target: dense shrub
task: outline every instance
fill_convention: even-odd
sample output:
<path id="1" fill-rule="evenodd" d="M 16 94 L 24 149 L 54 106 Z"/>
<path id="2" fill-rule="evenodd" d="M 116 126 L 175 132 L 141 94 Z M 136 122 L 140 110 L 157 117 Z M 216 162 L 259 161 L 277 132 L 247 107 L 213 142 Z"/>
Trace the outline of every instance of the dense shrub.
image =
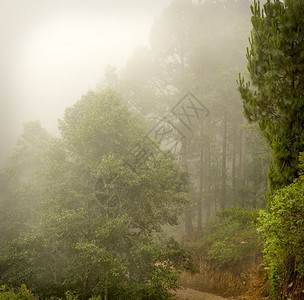
<path id="1" fill-rule="evenodd" d="M 11 289 L 6 286 L 7 285 L 2 285 L 0 288 L 0 300 L 18 300 L 22 299 L 27 300 L 38 300 L 39 298 L 33 295 L 31 291 L 27 289 L 26 285 L 22 284 L 20 288 L 18 289 Z"/>
<path id="2" fill-rule="evenodd" d="M 301 176 L 288 186 L 279 190 L 270 197 L 267 211 L 261 211 L 258 218 L 258 228 L 264 239 L 265 243 L 265 247 L 264 251 L 266 260 L 269 266 L 269 274 L 273 297 L 275 299 L 287 299 L 288 295 L 292 295 L 292 299 L 303 299 L 304 295 L 302 293 L 304 286 L 304 228 L 304 176 L 302 172 Z M 303 162 L 303 154 L 302 156 L 302 164 Z"/>
<path id="3" fill-rule="evenodd" d="M 200 240 L 197 244 L 196 249 L 199 255 L 216 267 L 220 268 L 234 265 L 239 263 L 239 262 L 257 254 L 261 252 L 261 247 L 258 240 L 258 237 L 254 223 L 254 210 L 245 208 L 231 208 L 218 212 L 216 215 L 206 226 L 203 231 Z"/>

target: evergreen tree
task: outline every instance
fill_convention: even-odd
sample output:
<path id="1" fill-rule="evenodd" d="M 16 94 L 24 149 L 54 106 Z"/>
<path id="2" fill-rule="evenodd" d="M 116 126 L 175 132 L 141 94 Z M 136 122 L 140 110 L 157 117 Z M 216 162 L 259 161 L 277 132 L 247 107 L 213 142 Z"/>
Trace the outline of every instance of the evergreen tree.
<path id="1" fill-rule="evenodd" d="M 259 2 L 255 2 L 252 8 L 252 22 L 253 28 L 251 33 L 250 46 L 247 50 L 248 68 L 250 79 L 247 83 L 240 75 L 239 88 L 243 101 L 244 110 L 248 119 L 252 121 L 258 121 L 260 128 L 270 145 L 274 163 L 270 166 L 269 176 L 271 188 L 276 189 L 292 182 L 298 175 L 298 158 L 299 152 L 304 151 L 304 61 L 304 1 L 294 0 L 287 0 L 283 2 L 275 0 L 267 2 L 262 9 Z"/>
<path id="2" fill-rule="evenodd" d="M 43 180 L 40 176 L 44 152 L 46 151 L 49 142 L 53 139 L 45 129 L 41 125 L 39 121 L 24 123 L 22 133 L 18 139 L 6 166 L 0 174 L 0 251 L 3 244 L 8 240 L 14 239 L 21 233 L 28 232 L 30 227 L 37 222 L 37 213 L 41 207 L 41 189 L 43 185 Z"/>

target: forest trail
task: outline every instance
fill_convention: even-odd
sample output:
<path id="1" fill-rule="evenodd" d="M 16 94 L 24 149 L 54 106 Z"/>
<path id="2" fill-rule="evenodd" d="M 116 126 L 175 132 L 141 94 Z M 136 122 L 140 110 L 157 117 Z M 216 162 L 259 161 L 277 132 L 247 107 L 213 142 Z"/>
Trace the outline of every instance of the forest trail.
<path id="1" fill-rule="evenodd" d="M 229 298 L 225 298 L 212 294 L 203 292 L 187 288 L 185 289 L 181 289 L 176 291 L 176 295 L 171 299 L 174 300 L 224 300 Z"/>

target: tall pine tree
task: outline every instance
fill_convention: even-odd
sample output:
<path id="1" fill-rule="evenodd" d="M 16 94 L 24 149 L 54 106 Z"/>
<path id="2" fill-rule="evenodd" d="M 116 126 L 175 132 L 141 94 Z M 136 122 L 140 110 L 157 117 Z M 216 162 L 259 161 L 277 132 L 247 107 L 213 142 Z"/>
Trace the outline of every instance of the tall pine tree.
<path id="1" fill-rule="evenodd" d="M 253 16 L 251 20 L 253 27 L 249 41 L 251 46 L 247 49 L 248 69 L 251 78 L 247 83 L 240 75 L 239 88 L 243 102 L 245 114 L 249 120 L 259 122 L 260 128 L 270 145 L 273 158 L 269 173 L 270 186 L 274 190 L 292 182 L 294 178 L 298 177 L 298 153 L 304 151 L 304 30 L 304 0 L 287 0 L 283 1 L 275 0 L 266 2 L 262 9 L 259 2 L 255 2 L 251 8 Z"/>

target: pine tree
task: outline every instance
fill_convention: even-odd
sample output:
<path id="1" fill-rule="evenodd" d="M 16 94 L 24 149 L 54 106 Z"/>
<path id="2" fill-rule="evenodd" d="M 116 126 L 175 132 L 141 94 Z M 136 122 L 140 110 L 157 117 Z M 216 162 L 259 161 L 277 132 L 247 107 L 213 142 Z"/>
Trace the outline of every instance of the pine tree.
<path id="1" fill-rule="evenodd" d="M 249 41 L 251 46 L 247 49 L 248 69 L 251 78 L 247 83 L 241 75 L 238 83 L 246 117 L 251 121 L 258 121 L 261 131 L 269 142 L 273 158 L 273 162 L 270 168 L 269 175 L 270 185 L 273 190 L 291 183 L 298 175 L 298 153 L 304 151 L 304 30 L 304 0 L 287 0 L 283 2 L 275 0 L 267 2 L 262 9 L 260 3 L 255 1 L 251 8 L 253 16 L 251 20 L 253 27 Z"/>

